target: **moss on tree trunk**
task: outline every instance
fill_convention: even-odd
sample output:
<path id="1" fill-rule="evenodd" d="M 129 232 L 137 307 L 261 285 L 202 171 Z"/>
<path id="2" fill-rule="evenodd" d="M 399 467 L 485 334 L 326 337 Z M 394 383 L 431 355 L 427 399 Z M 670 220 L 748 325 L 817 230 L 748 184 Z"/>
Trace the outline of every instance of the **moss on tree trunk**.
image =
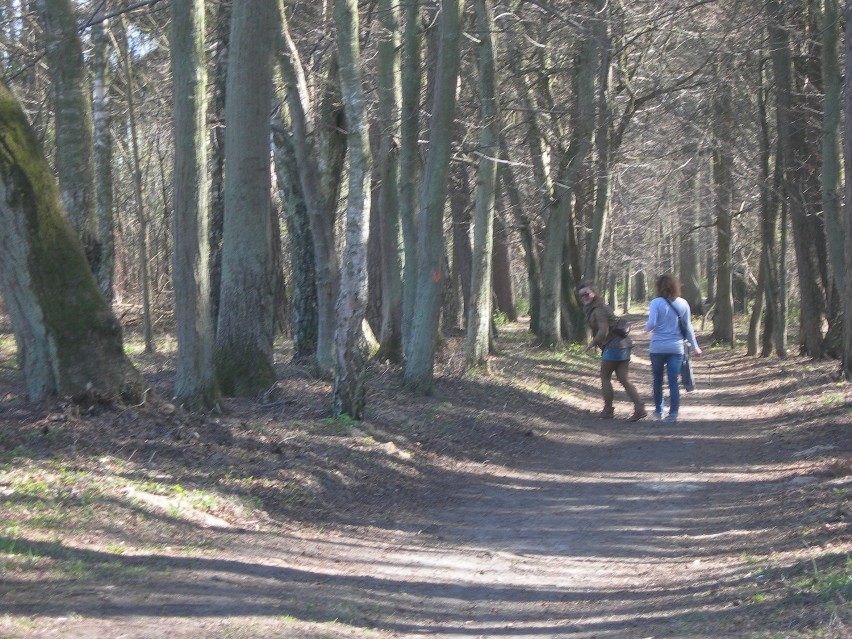
<path id="1" fill-rule="evenodd" d="M 124 354 L 121 327 L 105 301 L 89 268 L 81 242 L 63 215 L 56 183 L 23 112 L 8 89 L 0 85 L 0 286 L 11 317 L 30 399 L 39 400 L 52 395 L 75 395 L 85 392 L 90 386 L 107 395 L 120 397 L 126 401 L 138 401 L 146 388 L 143 379 Z"/>

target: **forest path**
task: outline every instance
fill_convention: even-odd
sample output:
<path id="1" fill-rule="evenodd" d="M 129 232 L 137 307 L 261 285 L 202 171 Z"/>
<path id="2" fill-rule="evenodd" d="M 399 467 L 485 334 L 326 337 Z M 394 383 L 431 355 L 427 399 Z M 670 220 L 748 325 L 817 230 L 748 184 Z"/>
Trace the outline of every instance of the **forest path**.
<path id="1" fill-rule="evenodd" d="M 168 550 L 119 558 L 124 572 L 117 585 L 65 586 L 61 601 L 5 607 L 5 614 L 31 614 L 35 624 L 32 637 L 184 637 L 409 638 L 427 636 L 450 638 L 504 637 L 508 639 L 807 636 L 785 634 L 785 620 L 774 621 L 753 605 L 768 572 L 756 566 L 772 555 L 789 564 L 802 548 L 801 530 L 815 491 L 849 490 L 849 476 L 832 482 L 815 470 L 814 458 L 826 453 L 835 458 L 852 455 L 849 408 L 831 413 L 842 430 L 817 441 L 826 417 L 818 399 L 831 385 L 778 363 L 760 362 L 714 348 L 696 363 L 699 391 L 683 394 L 679 423 L 626 422 L 631 407 L 616 383 L 618 420 L 598 420 L 600 405 L 596 358 L 575 354 L 558 360 L 530 351 L 521 326 L 512 326 L 486 404 L 502 405 L 503 417 L 529 428 L 523 455 L 497 460 L 459 460 L 442 494 L 405 514 L 390 509 L 370 520 L 332 526 L 301 526 L 211 532 L 213 552 L 181 557 Z M 646 337 L 638 335 L 631 376 L 644 396 L 651 395 Z M 117 562 L 114 557 L 92 552 L 81 556 L 86 563 Z M 833 540 L 838 553 L 850 552 L 849 536 Z M 501 382 L 520 384 L 522 392 L 500 394 Z M 49 616 L 73 603 L 74 616 Z M 144 566 L 144 579 L 127 576 Z"/>

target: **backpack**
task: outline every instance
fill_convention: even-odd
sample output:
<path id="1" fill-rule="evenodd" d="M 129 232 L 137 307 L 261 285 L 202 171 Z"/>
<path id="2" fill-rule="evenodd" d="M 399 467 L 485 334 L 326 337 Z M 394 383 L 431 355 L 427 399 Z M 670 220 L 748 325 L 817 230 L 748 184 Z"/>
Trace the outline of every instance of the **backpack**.
<path id="1" fill-rule="evenodd" d="M 630 323 L 625 319 L 617 319 L 614 325 L 610 329 L 613 334 L 620 338 L 625 338 L 629 335 L 631 327 Z"/>

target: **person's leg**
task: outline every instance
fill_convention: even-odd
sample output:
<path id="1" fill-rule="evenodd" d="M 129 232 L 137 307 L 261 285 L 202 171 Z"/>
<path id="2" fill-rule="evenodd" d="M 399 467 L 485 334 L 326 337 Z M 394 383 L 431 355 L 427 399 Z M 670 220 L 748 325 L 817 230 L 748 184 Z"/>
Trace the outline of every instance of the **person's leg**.
<path id="1" fill-rule="evenodd" d="M 661 417 L 664 409 L 663 396 L 663 377 L 666 358 L 666 354 L 651 353 L 650 357 L 652 369 L 652 383 L 654 406 L 657 417 Z"/>
<path id="2" fill-rule="evenodd" d="M 645 408 L 644 403 L 641 399 L 634 385 L 629 380 L 629 360 L 625 360 L 616 363 L 615 371 L 618 381 L 621 383 L 634 406 L 634 417 L 645 412 Z"/>
<path id="3" fill-rule="evenodd" d="M 672 354 L 667 356 L 667 375 L 670 394 L 670 403 L 669 416 L 677 417 L 679 409 L 679 379 L 682 363 L 683 354 Z"/>
<path id="4" fill-rule="evenodd" d="M 601 364 L 600 373 L 602 390 L 604 402 L 604 407 L 601 417 L 611 417 L 614 413 L 613 403 L 614 399 L 614 391 L 611 379 L 612 375 L 615 370 L 617 362 L 606 360 L 602 360 Z"/>

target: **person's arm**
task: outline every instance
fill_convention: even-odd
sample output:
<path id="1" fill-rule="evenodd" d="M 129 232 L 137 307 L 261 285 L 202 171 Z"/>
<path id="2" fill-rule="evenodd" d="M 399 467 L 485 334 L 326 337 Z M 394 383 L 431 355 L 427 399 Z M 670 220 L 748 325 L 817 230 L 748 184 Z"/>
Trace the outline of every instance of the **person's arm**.
<path id="1" fill-rule="evenodd" d="M 701 356 L 702 351 L 697 342 L 697 340 L 691 321 L 691 310 L 688 303 L 684 299 L 684 303 L 686 307 L 686 311 L 684 314 L 685 324 L 687 332 L 687 338 L 696 356 Z"/>
<path id="2" fill-rule="evenodd" d="M 651 301 L 649 308 L 649 314 L 648 319 L 642 330 L 646 333 L 652 331 L 656 327 L 657 317 L 657 310 L 658 306 L 656 303 L 657 297 Z"/>
<path id="3" fill-rule="evenodd" d="M 596 319 L 596 324 L 598 328 L 597 332 L 593 337 L 593 344 L 596 346 L 603 347 L 609 331 L 609 315 L 603 307 L 598 307 L 593 311 Z"/>

